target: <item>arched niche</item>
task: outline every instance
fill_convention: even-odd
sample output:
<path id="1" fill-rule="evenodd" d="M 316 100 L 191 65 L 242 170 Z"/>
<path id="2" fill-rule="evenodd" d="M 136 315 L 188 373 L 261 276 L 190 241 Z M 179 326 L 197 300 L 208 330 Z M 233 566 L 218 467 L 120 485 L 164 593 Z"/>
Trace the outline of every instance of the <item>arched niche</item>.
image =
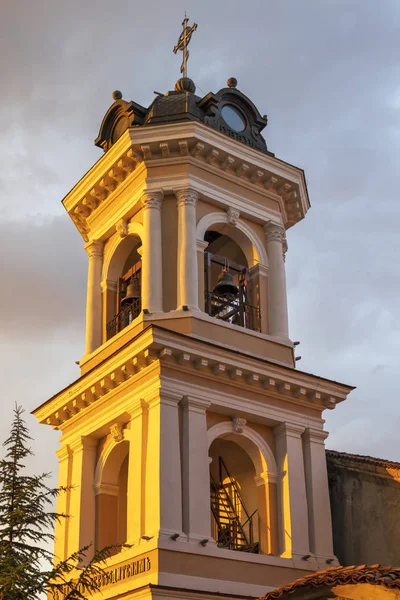
<path id="1" fill-rule="evenodd" d="M 230 219 L 228 214 L 224 212 L 207 213 L 199 222 L 197 228 L 198 265 L 199 277 L 199 306 L 209 315 L 229 322 L 251 330 L 268 333 L 267 312 L 267 304 L 268 296 L 267 283 L 268 259 L 264 245 L 251 227 L 239 218 L 235 220 Z M 226 307 L 214 296 L 215 286 L 225 263 L 234 279 L 234 284 L 239 287 L 239 295 L 233 299 L 233 306 L 228 302 Z"/>
<path id="2" fill-rule="evenodd" d="M 214 507 L 211 520 L 214 525 L 214 531 L 218 529 L 217 540 L 224 547 L 224 535 L 226 543 L 226 534 L 222 533 L 221 539 L 221 528 L 216 524 L 215 483 L 216 472 L 218 475 L 217 487 L 224 488 L 228 480 L 227 471 L 230 477 L 236 481 L 242 498 L 239 519 L 247 540 L 251 540 L 253 544 L 258 542 L 260 552 L 265 554 L 274 555 L 279 555 L 279 536 L 277 496 L 277 465 L 273 452 L 260 434 L 245 425 L 241 433 L 232 430 L 232 422 L 222 422 L 208 429 L 208 440 L 210 459 L 210 467 L 211 503 Z M 252 532 L 249 529 L 249 517 L 257 510 L 251 521 Z M 226 492 L 222 489 L 220 493 L 226 496 Z M 242 503 L 246 507 L 246 512 L 242 507 Z"/>
<path id="3" fill-rule="evenodd" d="M 126 542 L 127 536 L 127 491 L 129 464 L 129 443 L 127 439 L 118 443 L 112 440 L 105 445 L 97 463 L 95 475 L 96 513 L 96 548 L 100 548 L 113 545 L 117 546 Z"/>
<path id="4" fill-rule="evenodd" d="M 141 261 L 140 248 L 141 250 L 143 235 L 143 226 L 139 223 L 133 222 L 128 224 L 123 231 L 123 235 L 117 234 L 111 239 L 106 250 L 103 263 L 102 276 L 103 306 L 103 341 L 105 341 L 114 335 L 131 320 L 127 319 L 115 322 L 115 327 L 111 330 L 107 327 L 112 321 L 118 313 L 121 307 L 120 303 L 121 297 L 120 280 L 129 270 L 132 265 Z M 135 314 L 140 312 L 140 305 Z M 140 274 L 138 271 L 138 278 Z"/>

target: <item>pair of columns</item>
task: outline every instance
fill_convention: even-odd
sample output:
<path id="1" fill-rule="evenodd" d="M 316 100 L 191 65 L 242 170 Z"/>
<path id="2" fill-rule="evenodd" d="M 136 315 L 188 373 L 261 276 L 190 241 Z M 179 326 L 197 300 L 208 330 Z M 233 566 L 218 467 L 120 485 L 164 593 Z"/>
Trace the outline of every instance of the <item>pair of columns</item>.
<path id="1" fill-rule="evenodd" d="M 177 534 L 192 541 L 199 541 L 210 537 L 210 518 L 209 473 L 206 410 L 211 403 L 190 397 L 182 397 L 174 392 L 161 390 L 155 396 L 140 404 L 139 408 L 131 414 L 131 436 L 129 461 L 128 504 L 128 543 L 137 543 L 143 535 L 154 537 L 162 536 L 169 538 Z M 183 407 L 182 442 L 180 442 L 180 429 L 179 406 Z M 141 440 L 148 435 L 151 440 L 150 446 L 142 444 Z M 142 472 L 146 464 L 146 473 Z"/>
<path id="2" fill-rule="evenodd" d="M 283 423 L 275 429 L 276 450 L 280 475 L 279 496 L 280 548 L 281 556 L 307 560 L 311 554 L 316 556 L 319 567 L 325 568 L 327 559 L 332 560 L 334 557 L 332 535 L 332 528 L 328 481 L 324 441 L 328 434 L 322 430 L 313 429 L 289 423 Z"/>

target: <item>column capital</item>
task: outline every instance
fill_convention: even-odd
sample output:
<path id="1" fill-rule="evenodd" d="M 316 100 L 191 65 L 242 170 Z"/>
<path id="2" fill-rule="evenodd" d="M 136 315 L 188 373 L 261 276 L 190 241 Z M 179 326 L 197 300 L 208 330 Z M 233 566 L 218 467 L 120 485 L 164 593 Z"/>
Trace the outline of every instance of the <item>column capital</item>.
<path id="1" fill-rule="evenodd" d="M 196 241 L 196 245 L 197 251 L 199 251 L 204 252 L 204 251 L 207 247 L 210 244 L 206 241 L 197 239 Z"/>
<path id="2" fill-rule="evenodd" d="M 266 265 L 262 265 L 264 264 L 257 263 L 249 269 L 249 279 L 250 281 L 256 277 L 259 276 L 263 276 L 267 277 L 269 272 L 269 267 Z"/>
<path id="3" fill-rule="evenodd" d="M 198 192 L 194 189 L 189 187 L 187 188 L 177 189 L 173 190 L 176 197 L 178 201 L 178 207 L 183 205 L 196 206 L 197 201 L 199 196 Z"/>
<path id="4" fill-rule="evenodd" d="M 286 243 L 286 235 L 284 227 L 282 225 L 275 223 L 270 220 L 264 224 L 264 231 L 267 245 L 268 244 L 275 241 L 280 242 L 284 246 Z"/>
<path id="5" fill-rule="evenodd" d="M 255 476 L 254 479 L 255 482 L 257 487 L 267 484 L 277 484 L 279 478 L 277 473 L 263 472 Z"/>
<path id="6" fill-rule="evenodd" d="M 143 192 L 141 199 L 142 206 L 144 210 L 152 208 L 156 209 L 161 210 L 162 202 L 163 198 L 163 194 L 162 190 L 148 191 L 148 190 Z"/>
<path id="7" fill-rule="evenodd" d="M 139 398 L 139 399 L 130 405 L 127 411 L 129 413 L 131 420 L 133 420 L 138 417 L 142 415 L 144 411 L 148 410 L 148 402 L 146 402 L 143 398 Z"/>
<path id="8" fill-rule="evenodd" d="M 325 440 L 329 437 L 329 432 L 322 430 L 307 427 L 305 431 L 304 435 L 306 439 L 310 441 L 310 442 L 319 443 L 322 445 L 324 445 Z"/>
<path id="9" fill-rule="evenodd" d="M 278 439 L 283 436 L 288 437 L 297 438 L 301 438 L 301 436 L 305 430 L 305 426 L 297 424 L 291 423 L 281 423 L 280 425 L 274 428 L 275 434 Z"/>
<path id="10" fill-rule="evenodd" d="M 103 258 L 103 249 L 104 243 L 99 240 L 92 240 L 84 245 L 84 247 L 88 255 L 89 260 L 94 259 L 99 259 Z"/>
<path id="11" fill-rule="evenodd" d="M 97 439 L 89 436 L 80 436 L 70 441 L 69 446 L 70 450 L 74 453 L 89 449 L 94 449 L 97 447 L 98 441 Z"/>
<path id="12" fill-rule="evenodd" d="M 182 407 L 186 408 L 190 411 L 196 411 L 194 412 L 204 413 L 211 405 L 211 401 L 205 400 L 192 396 L 186 396 L 181 399 L 180 404 Z"/>
<path id="13" fill-rule="evenodd" d="M 72 453 L 70 447 L 67 443 L 66 445 L 62 445 L 59 449 L 56 450 L 56 454 L 60 463 L 70 457 Z"/>
<path id="14" fill-rule="evenodd" d="M 117 283 L 116 281 L 107 279 L 108 280 L 105 280 L 101 281 L 101 288 L 103 292 L 110 291 L 116 292 L 117 290 Z"/>

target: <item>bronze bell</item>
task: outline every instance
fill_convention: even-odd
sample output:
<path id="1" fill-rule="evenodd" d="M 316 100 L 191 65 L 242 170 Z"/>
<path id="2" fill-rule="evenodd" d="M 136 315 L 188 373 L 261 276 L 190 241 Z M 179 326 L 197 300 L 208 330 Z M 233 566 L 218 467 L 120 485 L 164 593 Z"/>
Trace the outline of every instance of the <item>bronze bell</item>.
<path id="1" fill-rule="evenodd" d="M 140 298 L 140 280 L 136 277 L 128 284 L 125 297 L 121 301 L 121 306 L 125 306 L 130 303 L 132 303 L 136 300 Z"/>
<path id="2" fill-rule="evenodd" d="M 218 282 L 213 291 L 215 295 L 227 298 L 232 299 L 236 298 L 239 292 L 239 288 L 234 284 L 232 274 L 225 269 L 223 269 L 218 278 Z"/>

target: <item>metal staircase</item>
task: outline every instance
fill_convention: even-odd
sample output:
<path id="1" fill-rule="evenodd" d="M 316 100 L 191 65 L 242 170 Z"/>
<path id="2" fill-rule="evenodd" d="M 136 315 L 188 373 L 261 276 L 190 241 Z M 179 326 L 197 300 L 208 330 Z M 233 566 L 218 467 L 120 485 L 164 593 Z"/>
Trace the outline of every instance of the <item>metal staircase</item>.
<path id="1" fill-rule="evenodd" d="M 245 506 L 236 481 L 231 477 L 221 456 L 219 459 L 219 481 L 218 483 L 210 472 L 210 482 L 211 510 L 216 524 L 217 532 L 217 542 L 219 547 L 246 552 L 259 553 L 259 543 L 254 541 L 254 525 L 257 509 L 250 515 Z"/>

